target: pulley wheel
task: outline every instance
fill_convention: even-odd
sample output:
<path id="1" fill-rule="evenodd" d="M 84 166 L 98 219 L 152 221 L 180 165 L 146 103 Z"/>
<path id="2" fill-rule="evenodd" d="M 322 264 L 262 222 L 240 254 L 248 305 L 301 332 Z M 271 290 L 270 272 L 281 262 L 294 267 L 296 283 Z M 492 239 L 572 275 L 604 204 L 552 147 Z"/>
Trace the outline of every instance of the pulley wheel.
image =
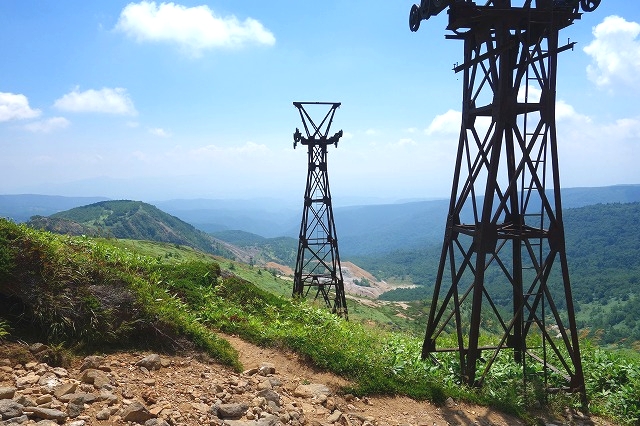
<path id="1" fill-rule="evenodd" d="M 601 0 L 581 0 L 581 5 L 582 9 L 586 12 L 591 12 L 595 10 L 600 4 Z"/>

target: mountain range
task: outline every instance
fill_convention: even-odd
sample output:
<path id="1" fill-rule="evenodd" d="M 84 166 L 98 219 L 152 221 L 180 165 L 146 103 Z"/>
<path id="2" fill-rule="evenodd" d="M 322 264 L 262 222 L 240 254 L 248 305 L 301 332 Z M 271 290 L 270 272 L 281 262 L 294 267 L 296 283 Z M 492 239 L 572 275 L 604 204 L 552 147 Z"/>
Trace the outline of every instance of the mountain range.
<path id="1" fill-rule="evenodd" d="M 412 249 L 442 242 L 449 200 L 426 200 L 389 204 L 376 204 L 333 207 L 341 255 L 346 256 L 368 256 L 382 254 L 397 250 Z M 208 200 L 204 199 L 156 201 L 150 203 L 159 209 L 182 220 L 207 233 L 215 233 L 220 238 L 234 234 L 226 231 L 240 230 L 266 238 L 285 237 L 298 238 L 303 202 L 297 203 L 293 200 L 280 200 L 264 198 L 252 200 Z M 106 200 L 100 197 L 88 198 L 58 197 L 35 195 L 0 195 L 0 216 L 12 218 L 15 222 L 24 222 L 34 215 L 47 216 L 76 207 Z M 640 185 L 617 185 L 606 187 L 582 188 L 567 188 L 562 190 L 563 208 L 566 209 L 598 204 L 640 202 Z"/>

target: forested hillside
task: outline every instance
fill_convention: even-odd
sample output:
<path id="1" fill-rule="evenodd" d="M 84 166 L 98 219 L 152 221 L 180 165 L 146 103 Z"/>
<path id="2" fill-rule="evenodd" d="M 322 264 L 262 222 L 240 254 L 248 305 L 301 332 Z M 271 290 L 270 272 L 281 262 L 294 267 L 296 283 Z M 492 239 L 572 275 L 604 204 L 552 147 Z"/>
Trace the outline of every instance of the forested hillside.
<path id="1" fill-rule="evenodd" d="M 602 204 L 572 209 L 564 209 L 567 252 L 572 290 L 577 307 L 580 328 L 588 329 L 604 343 L 619 343 L 631 345 L 640 340 L 640 312 L 637 308 L 640 298 L 640 203 Z M 434 245 L 416 250 L 398 250 L 383 256 L 354 258 L 350 259 L 376 275 L 380 279 L 411 282 L 419 286 L 415 288 L 394 290 L 384 294 L 380 298 L 386 300 L 415 300 L 430 299 L 439 261 L 441 245 Z"/>

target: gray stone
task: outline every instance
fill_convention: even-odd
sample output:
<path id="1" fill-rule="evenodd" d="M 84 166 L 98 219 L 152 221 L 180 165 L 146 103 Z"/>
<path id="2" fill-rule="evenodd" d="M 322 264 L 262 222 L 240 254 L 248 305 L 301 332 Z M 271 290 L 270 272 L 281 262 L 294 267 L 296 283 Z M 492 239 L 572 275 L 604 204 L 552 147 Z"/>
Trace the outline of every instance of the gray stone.
<path id="1" fill-rule="evenodd" d="M 267 401 L 271 401 L 280 406 L 280 398 L 279 394 L 271 389 L 263 389 L 257 393 L 257 396 L 264 397 Z"/>
<path id="2" fill-rule="evenodd" d="M 170 426 L 170 424 L 169 423 L 162 419 L 155 418 L 149 420 L 144 423 L 145 426 Z"/>
<path id="3" fill-rule="evenodd" d="M 74 418 L 79 416 L 84 410 L 84 400 L 82 396 L 78 396 L 68 402 L 67 407 L 67 413 L 70 418 Z"/>
<path id="4" fill-rule="evenodd" d="M 134 422 L 143 423 L 155 417 L 153 414 L 148 411 L 146 407 L 139 402 L 138 401 L 134 401 L 125 408 L 123 410 L 121 416 L 124 421 L 130 421 Z"/>
<path id="5" fill-rule="evenodd" d="M 323 384 L 309 384 L 307 385 L 299 385 L 294 391 L 294 396 L 299 397 L 306 398 L 310 398 L 317 397 L 321 395 L 327 396 L 331 394 L 329 388 Z"/>
<path id="6" fill-rule="evenodd" d="M 40 376 L 34 373 L 30 373 L 26 376 L 18 377 L 16 380 L 16 387 L 19 389 L 24 389 L 38 382 L 40 378 Z"/>
<path id="7" fill-rule="evenodd" d="M 53 401 L 53 396 L 49 394 L 45 394 L 37 397 L 35 403 L 37 404 L 35 405 L 41 406 L 45 404 L 49 403 Z M 29 404 L 32 405 L 34 404 Z"/>
<path id="8" fill-rule="evenodd" d="M 55 375 L 61 378 L 65 378 L 69 376 L 69 375 L 68 371 L 64 368 L 60 367 L 56 367 L 52 369 L 52 370 Z"/>
<path id="9" fill-rule="evenodd" d="M 108 420 L 110 416 L 110 410 L 107 408 L 105 408 L 97 412 L 95 416 L 97 420 Z"/>
<path id="10" fill-rule="evenodd" d="M 67 420 L 67 414 L 59 410 L 55 409 L 46 408 L 38 407 L 25 407 L 24 412 L 30 417 L 34 417 L 47 420 L 51 420 L 60 422 Z"/>
<path id="11" fill-rule="evenodd" d="M 77 388 L 77 384 L 69 382 L 70 383 L 64 383 L 57 387 L 54 391 L 54 396 L 59 399 L 64 395 L 74 393 Z"/>
<path id="12" fill-rule="evenodd" d="M 117 403 L 118 401 L 118 397 L 113 393 L 109 391 L 101 391 L 99 395 L 98 394 L 98 399 L 105 402 L 109 405 L 113 405 Z"/>
<path id="13" fill-rule="evenodd" d="M 24 407 L 34 406 L 38 405 L 34 400 L 24 395 L 20 395 L 13 400 Z"/>
<path id="14" fill-rule="evenodd" d="M 93 384 L 97 388 L 101 388 L 106 385 L 111 383 L 109 377 L 102 371 L 94 369 L 88 369 L 83 371 L 82 375 L 80 380 L 84 383 Z"/>
<path id="15" fill-rule="evenodd" d="M 4 420 L 21 416 L 23 415 L 23 406 L 15 401 L 8 399 L 0 400 L 0 419 Z"/>
<path id="16" fill-rule="evenodd" d="M 101 366 L 104 361 L 104 357 L 95 355 L 91 355 L 93 356 L 88 356 L 84 358 L 83 362 L 80 368 L 80 372 L 88 369 L 97 369 Z"/>
<path id="17" fill-rule="evenodd" d="M 0 421 L 0 425 L 6 425 L 23 424 L 28 422 L 28 417 L 24 414 L 18 417 L 14 417 L 3 421 Z"/>
<path id="18" fill-rule="evenodd" d="M 341 418 L 342 417 L 342 413 L 340 410 L 336 410 L 327 418 L 327 422 L 330 423 L 334 423 L 338 422 Z"/>
<path id="19" fill-rule="evenodd" d="M 258 370 L 258 374 L 265 376 L 269 375 L 270 374 L 275 374 L 276 370 L 274 364 L 266 362 L 265 362 L 263 363 L 262 363 Z"/>
<path id="20" fill-rule="evenodd" d="M 14 387 L 0 387 L 0 399 L 9 399 L 13 398 L 17 389 Z"/>
<path id="21" fill-rule="evenodd" d="M 46 389 L 47 392 L 52 392 L 56 388 L 62 383 L 56 374 L 52 372 L 45 372 L 38 381 L 38 384 Z"/>
<path id="22" fill-rule="evenodd" d="M 71 393 L 63 395 L 59 397 L 58 398 L 59 401 L 67 403 L 68 402 L 75 399 L 85 397 L 83 396 L 87 394 L 83 392 L 73 392 L 75 393 Z"/>
<path id="23" fill-rule="evenodd" d="M 257 372 L 258 374 L 258 368 L 254 368 L 256 367 L 249 369 L 244 371 L 242 374 L 246 376 L 251 376 L 256 374 Z"/>
<path id="24" fill-rule="evenodd" d="M 86 422 L 83 420 L 77 420 L 75 421 L 71 422 L 66 426 L 84 426 Z"/>
<path id="25" fill-rule="evenodd" d="M 249 407 L 246 403 L 231 403 L 229 404 L 220 404 L 212 407 L 212 411 L 216 414 L 218 418 L 225 419 L 235 419 L 240 418 L 245 415 Z"/>
<path id="26" fill-rule="evenodd" d="M 41 352 L 47 349 L 47 346 L 41 343 L 35 343 L 29 346 L 29 348 L 30 352 L 34 354 L 40 353 Z"/>
<path id="27" fill-rule="evenodd" d="M 135 366 L 143 367 L 150 371 L 155 370 L 159 370 L 161 367 L 161 359 L 159 355 L 155 354 L 151 354 L 136 362 Z"/>

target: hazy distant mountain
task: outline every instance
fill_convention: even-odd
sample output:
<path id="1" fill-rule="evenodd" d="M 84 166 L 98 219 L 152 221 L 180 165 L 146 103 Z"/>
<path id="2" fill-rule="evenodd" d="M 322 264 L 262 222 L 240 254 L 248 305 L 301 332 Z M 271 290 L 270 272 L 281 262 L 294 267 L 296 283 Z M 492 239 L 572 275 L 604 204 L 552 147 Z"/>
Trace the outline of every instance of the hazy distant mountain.
<path id="1" fill-rule="evenodd" d="M 71 197 L 29 194 L 20 194 L 16 195 L 0 195 L 0 216 L 12 219 L 16 222 L 24 222 L 30 219 L 31 216 L 37 215 L 46 216 L 76 207 L 107 200 L 109 198 L 101 197 Z"/>
<path id="2" fill-rule="evenodd" d="M 449 200 L 428 200 L 388 204 L 375 204 L 344 207 L 333 207 L 341 255 L 346 256 L 378 254 L 400 249 L 412 248 L 442 242 Z M 298 238 L 303 205 L 301 199 L 287 201 L 265 198 L 248 200 L 211 200 L 203 199 L 159 201 L 153 202 L 158 208 L 206 232 L 216 232 L 240 230 L 267 238 L 284 237 Z M 0 195 L 0 215 L 12 217 L 15 221 L 23 221 L 36 214 L 46 215 L 96 201 L 91 199 L 65 197 Z M 602 203 L 623 203 L 640 201 L 640 185 L 619 185 L 606 187 L 584 188 L 568 188 L 562 190 L 563 208 L 573 208 Z"/>

